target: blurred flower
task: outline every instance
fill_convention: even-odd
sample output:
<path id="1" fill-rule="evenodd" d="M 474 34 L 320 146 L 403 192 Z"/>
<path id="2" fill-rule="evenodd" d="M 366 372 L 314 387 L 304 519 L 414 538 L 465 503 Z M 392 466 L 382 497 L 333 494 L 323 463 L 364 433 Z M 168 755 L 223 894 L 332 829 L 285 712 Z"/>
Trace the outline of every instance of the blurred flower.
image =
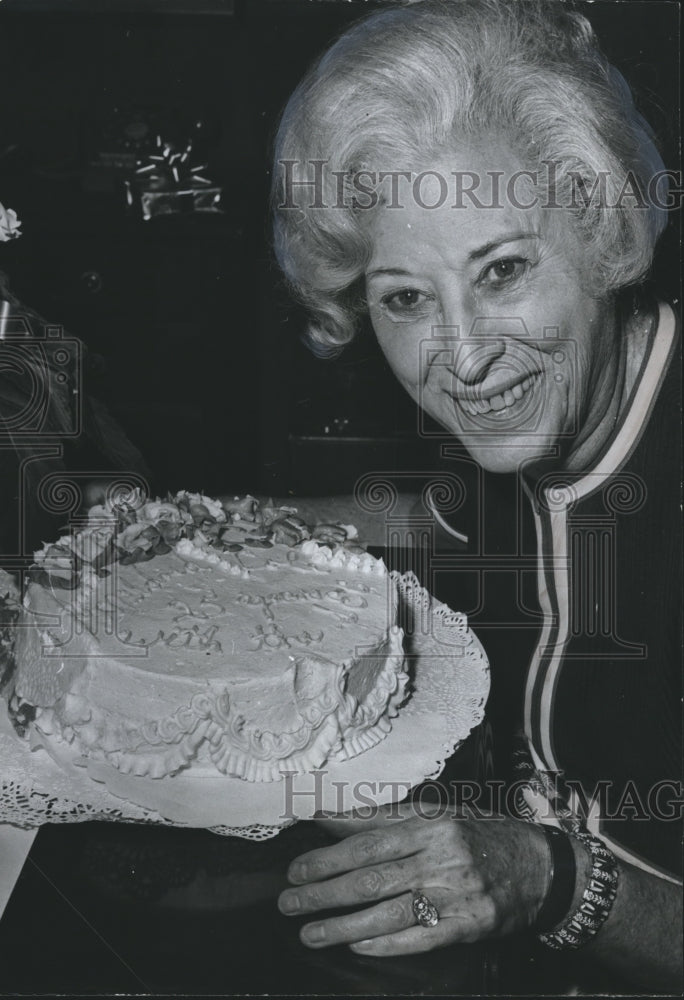
<path id="1" fill-rule="evenodd" d="M 6 209 L 0 202 L 0 242 L 6 242 L 18 238 L 21 234 L 20 230 L 21 222 L 18 220 L 16 212 L 12 209 Z"/>

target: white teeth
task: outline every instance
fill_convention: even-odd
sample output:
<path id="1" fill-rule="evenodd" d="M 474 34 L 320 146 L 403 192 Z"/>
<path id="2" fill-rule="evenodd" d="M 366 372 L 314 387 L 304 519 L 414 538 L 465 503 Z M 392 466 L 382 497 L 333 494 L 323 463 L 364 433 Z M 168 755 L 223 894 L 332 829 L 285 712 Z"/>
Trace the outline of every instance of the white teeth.
<path id="1" fill-rule="evenodd" d="M 494 411 L 499 412 L 513 405 L 516 401 L 521 399 L 524 395 L 536 381 L 537 375 L 535 374 L 510 388 L 499 394 L 486 398 L 474 398 L 467 400 L 461 399 L 460 404 L 467 414 L 471 416 L 477 416 Z"/>

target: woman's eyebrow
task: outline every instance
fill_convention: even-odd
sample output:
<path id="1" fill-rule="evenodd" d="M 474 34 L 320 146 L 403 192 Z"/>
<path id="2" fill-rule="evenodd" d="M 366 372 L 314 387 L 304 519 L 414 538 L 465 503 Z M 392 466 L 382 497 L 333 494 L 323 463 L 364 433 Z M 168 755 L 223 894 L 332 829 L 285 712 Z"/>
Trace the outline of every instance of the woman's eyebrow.
<path id="1" fill-rule="evenodd" d="M 491 241 L 480 247 L 471 251 L 468 255 L 468 260 L 475 260 L 483 258 L 496 249 L 511 242 L 520 241 L 527 239 L 540 239 L 541 235 L 537 232 L 531 231 L 523 231 L 508 235 L 496 240 Z M 382 267 L 380 268 L 375 268 L 365 274 L 367 279 L 383 275 L 405 277 L 411 277 L 413 272 L 397 267 Z"/>
<path id="2" fill-rule="evenodd" d="M 510 242 L 518 241 L 533 238 L 537 239 L 541 238 L 540 234 L 536 232 L 530 231 L 528 232 L 522 232 L 508 235 L 500 239 L 489 242 L 481 247 L 470 252 L 468 256 L 468 260 L 475 260 L 486 256 L 494 250 Z"/>
<path id="3" fill-rule="evenodd" d="M 375 276 L 382 275 L 409 277 L 412 276 L 410 272 L 404 269 L 395 267 L 389 267 L 385 268 L 377 268 L 367 272 L 366 277 L 371 278 Z"/>

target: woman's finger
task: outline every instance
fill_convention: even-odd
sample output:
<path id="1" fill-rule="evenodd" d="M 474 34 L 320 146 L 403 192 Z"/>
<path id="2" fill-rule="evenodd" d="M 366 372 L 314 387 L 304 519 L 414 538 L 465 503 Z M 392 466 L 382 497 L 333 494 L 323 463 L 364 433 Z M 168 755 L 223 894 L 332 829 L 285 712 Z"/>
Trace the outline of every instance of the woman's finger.
<path id="1" fill-rule="evenodd" d="M 310 947 L 319 948 L 338 944 L 354 942 L 379 935 L 386 935 L 409 927 L 417 921 L 412 910 L 412 893 L 405 893 L 400 896 L 364 910 L 318 922 L 306 924 L 300 931 L 300 936 L 304 944 Z"/>
<path id="2" fill-rule="evenodd" d="M 279 898 L 278 904 L 281 911 L 289 915 L 309 913 L 324 909 L 331 909 L 367 903 L 393 896 L 420 882 L 420 868 L 414 857 L 358 869 L 324 882 L 309 883 L 295 889 L 286 889 Z"/>
<path id="3" fill-rule="evenodd" d="M 355 953 L 376 957 L 415 954 L 429 951 L 449 944 L 471 942 L 477 939 L 468 924 L 462 917 L 455 916 L 441 919 L 435 927 L 415 926 L 392 933 L 351 943 L 350 947 Z"/>
<path id="4" fill-rule="evenodd" d="M 319 882 L 355 869 L 406 857 L 418 851 L 424 840 L 419 826 L 405 822 L 398 822 L 394 825 L 387 824 L 382 828 L 352 835 L 336 844 L 309 852 L 296 858 L 289 867 L 287 875 L 292 884 L 303 884 L 309 882 Z"/>
<path id="5" fill-rule="evenodd" d="M 382 829 L 389 825 L 395 825 L 403 820 L 416 816 L 416 811 L 412 802 L 391 802 L 374 808 L 369 816 L 368 809 L 362 808 L 339 814 L 330 814 L 324 813 L 316 815 L 314 819 L 325 829 L 339 837 L 347 837 L 365 830 Z"/>
<path id="6" fill-rule="evenodd" d="M 397 954 L 409 951 L 426 951 L 453 941 L 474 940 L 478 937 L 477 922 L 470 922 L 457 912 L 453 898 L 448 890 L 432 887 L 427 890 L 431 902 L 436 906 L 440 917 L 438 923 L 431 927 L 419 926 L 413 910 L 413 892 L 408 892 L 364 910 L 304 925 L 300 933 L 301 939 L 308 947 L 319 948 L 341 944 L 352 944 L 365 943 L 358 950 L 366 954 Z M 370 949 L 369 942 L 373 943 L 374 950 Z"/>
<path id="7" fill-rule="evenodd" d="M 448 890 L 430 887 L 424 891 L 438 911 L 439 921 L 434 927 L 422 927 L 414 920 L 413 925 L 395 932 L 372 935 L 351 944 L 352 949 L 360 954 L 379 957 L 428 951 L 446 944 L 461 944 L 472 943 L 491 937 L 497 926 L 496 908 L 490 899 L 483 897 L 476 899 L 456 897 Z"/>

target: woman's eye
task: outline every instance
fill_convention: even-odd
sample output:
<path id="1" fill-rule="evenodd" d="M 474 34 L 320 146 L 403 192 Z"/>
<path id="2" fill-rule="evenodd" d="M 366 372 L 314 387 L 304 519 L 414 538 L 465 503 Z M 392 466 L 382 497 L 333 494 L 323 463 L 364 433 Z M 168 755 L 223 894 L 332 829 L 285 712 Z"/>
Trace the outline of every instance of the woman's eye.
<path id="1" fill-rule="evenodd" d="M 407 288 L 399 291 L 388 293 L 381 298 L 381 303 L 385 310 L 391 315 L 398 318 L 409 318 L 424 313 L 428 307 L 431 297 L 415 288 Z"/>
<path id="2" fill-rule="evenodd" d="M 480 283 L 495 289 L 509 285 L 524 275 L 528 267 L 529 261 L 524 258 L 514 257 L 497 260 L 489 265 L 480 276 Z"/>

